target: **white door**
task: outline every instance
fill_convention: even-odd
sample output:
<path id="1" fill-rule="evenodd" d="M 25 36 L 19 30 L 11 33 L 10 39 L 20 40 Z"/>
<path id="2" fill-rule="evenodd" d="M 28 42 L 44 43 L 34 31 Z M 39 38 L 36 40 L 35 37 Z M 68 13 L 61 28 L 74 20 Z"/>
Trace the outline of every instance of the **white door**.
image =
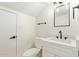
<path id="1" fill-rule="evenodd" d="M 10 56 L 11 57 L 12 56 L 16 56 L 16 14 L 13 13 L 6 10 L 1 10 L 0 8 L 0 56 L 5 56 L 3 57 L 7 56 L 5 57 Z"/>

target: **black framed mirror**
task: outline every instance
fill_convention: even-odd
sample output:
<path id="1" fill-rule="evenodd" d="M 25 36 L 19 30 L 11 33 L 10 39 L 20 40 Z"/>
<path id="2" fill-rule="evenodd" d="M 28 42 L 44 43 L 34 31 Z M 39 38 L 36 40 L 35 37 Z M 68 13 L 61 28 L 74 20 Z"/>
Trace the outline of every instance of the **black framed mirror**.
<path id="1" fill-rule="evenodd" d="M 61 4 L 55 7 L 54 10 L 54 27 L 65 27 L 70 26 L 70 3 L 65 3 L 67 4 L 64 3 L 62 4 Z"/>

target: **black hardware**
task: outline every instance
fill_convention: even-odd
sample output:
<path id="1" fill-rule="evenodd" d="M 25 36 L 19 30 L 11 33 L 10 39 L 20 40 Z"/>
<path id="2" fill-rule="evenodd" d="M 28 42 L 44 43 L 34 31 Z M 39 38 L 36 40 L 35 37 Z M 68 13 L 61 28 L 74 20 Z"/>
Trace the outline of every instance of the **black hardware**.
<path id="1" fill-rule="evenodd" d="M 15 39 L 16 37 L 17 36 L 14 36 L 10 37 L 10 39 Z"/>
<path id="2" fill-rule="evenodd" d="M 75 13 L 73 8 L 73 10 L 73 18 L 74 20 L 74 15 Z"/>
<path id="3" fill-rule="evenodd" d="M 37 25 L 44 24 L 46 24 L 46 22 L 41 22 L 43 23 L 37 23 Z"/>
<path id="4" fill-rule="evenodd" d="M 59 2 L 59 4 L 62 4 L 64 2 Z"/>
<path id="5" fill-rule="evenodd" d="M 75 8 L 79 9 L 79 5 L 73 8 L 73 20 L 75 16 L 75 14 L 74 16 L 75 12 Z"/>
<path id="6" fill-rule="evenodd" d="M 60 35 L 60 39 L 62 39 L 62 31 L 61 30 L 59 31 Z"/>
<path id="7" fill-rule="evenodd" d="M 62 2 L 52 2 L 55 4 L 59 3 L 60 4 L 64 3 Z"/>
<path id="8" fill-rule="evenodd" d="M 79 56 L 79 50 L 78 52 L 78 58 Z"/>
<path id="9" fill-rule="evenodd" d="M 67 38 L 68 37 L 64 37 L 65 41 Z"/>
<path id="10" fill-rule="evenodd" d="M 58 39 L 58 36 L 55 37 Z"/>

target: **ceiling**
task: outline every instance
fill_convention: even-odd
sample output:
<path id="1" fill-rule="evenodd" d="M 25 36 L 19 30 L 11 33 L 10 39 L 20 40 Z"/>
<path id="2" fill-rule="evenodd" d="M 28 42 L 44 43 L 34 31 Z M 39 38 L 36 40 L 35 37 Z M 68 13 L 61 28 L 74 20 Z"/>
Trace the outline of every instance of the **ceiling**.
<path id="1" fill-rule="evenodd" d="M 51 3 L 49 2 L 0 2 L 0 5 L 2 5 L 10 8 L 24 13 L 28 14 L 32 16 L 38 16 L 43 10 L 44 12 L 44 9 Z"/>

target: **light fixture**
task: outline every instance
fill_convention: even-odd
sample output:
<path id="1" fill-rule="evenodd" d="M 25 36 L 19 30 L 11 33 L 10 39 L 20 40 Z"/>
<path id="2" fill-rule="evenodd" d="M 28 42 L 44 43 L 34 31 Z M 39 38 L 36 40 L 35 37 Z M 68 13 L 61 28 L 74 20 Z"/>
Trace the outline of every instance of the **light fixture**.
<path id="1" fill-rule="evenodd" d="M 73 20 L 75 16 L 74 13 L 75 15 L 75 10 L 76 8 L 79 9 L 79 5 L 77 5 L 77 6 L 73 8 Z"/>

